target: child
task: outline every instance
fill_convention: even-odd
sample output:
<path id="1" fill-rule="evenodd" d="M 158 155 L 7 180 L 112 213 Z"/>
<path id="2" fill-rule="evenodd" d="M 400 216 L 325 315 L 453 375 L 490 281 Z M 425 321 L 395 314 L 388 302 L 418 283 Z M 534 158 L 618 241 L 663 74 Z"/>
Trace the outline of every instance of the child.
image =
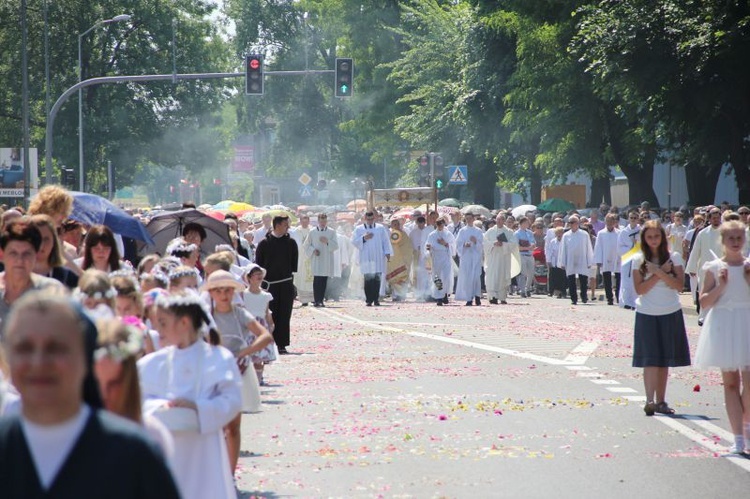
<path id="1" fill-rule="evenodd" d="M 272 294 L 260 288 L 266 273 L 265 269 L 256 264 L 251 264 L 246 269 L 244 277 L 248 285 L 249 289 L 243 293 L 244 302 L 244 306 L 257 321 L 272 333 L 274 328 L 273 318 L 268 304 L 273 300 Z M 275 348 L 275 343 L 271 343 L 265 348 L 252 356 L 253 365 L 260 385 L 265 386 L 263 375 L 264 365 L 277 359 Z"/>
<path id="2" fill-rule="evenodd" d="M 236 497 L 232 476 L 223 440 L 222 428 L 235 418 L 241 408 L 241 378 L 234 356 L 226 349 L 218 345 L 220 338 L 216 329 L 208 329 L 210 344 L 203 340 L 204 332 L 212 322 L 205 304 L 195 292 L 187 292 L 179 295 L 162 296 L 157 299 L 155 325 L 169 346 L 140 359 L 138 363 L 145 414 L 154 414 L 173 434 L 174 446 L 173 472 L 183 498 L 194 499 Z"/>
<path id="3" fill-rule="evenodd" d="M 750 392 L 747 383 L 750 378 L 750 335 L 747 328 L 750 323 L 750 261 L 744 258 L 742 251 L 746 239 L 744 223 L 737 221 L 723 223 L 719 230 L 725 256 L 704 264 L 705 277 L 700 296 L 701 309 L 708 311 L 696 351 L 696 365 L 700 367 L 720 367 L 724 388 L 725 405 L 735 441 L 730 451 L 734 454 L 746 454 L 746 438 L 750 437 Z"/>
<path id="4" fill-rule="evenodd" d="M 182 265 L 175 268 L 169 272 L 169 287 L 168 289 L 170 293 L 178 293 L 188 288 L 195 290 L 197 290 L 198 286 L 199 277 L 196 269 L 192 267 Z"/>
<path id="5" fill-rule="evenodd" d="M 234 355 L 240 371 L 244 373 L 247 366 L 247 356 L 254 354 L 274 341 L 271 334 L 262 326 L 243 308 L 233 305 L 234 294 L 243 290 L 245 286 L 240 282 L 229 272 L 222 270 L 215 270 L 208 278 L 202 289 L 209 292 L 211 299 L 211 311 L 217 327 L 221 333 L 222 345 Z M 231 470 L 235 469 L 238 461 L 240 448 L 240 437 L 241 411 L 225 426 L 225 434 Z M 250 373 L 252 377 L 244 376 L 243 383 L 254 383 L 257 393 L 257 379 Z M 248 333 L 252 334 L 254 341 L 248 341 Z M 256 397 L 259 402 L 259 393 Z"/>
<path id="6" fill-rule="evenodd" d="M 145 353 L 148 354 L 158 349 L 158 333 L 154 330 L 148 329 L 142 321 L 144 317 L 144 311 L 143 296 L 137 281 L 132 272 L 126 271 L 117 271 L 110 274 L 111 283 L 117 294 L 115 298 L 115 315 L 136 328 L 143 333 L 143 338 Z"/>
<path id="7" fill-rule="evenodd" d="M 88 313 L 96 318 L 112 318 L 114 315 L 116 291 L 112 286 L 111 281 L 107 273 L 94 269 L 88 269 L 80 276 L 78 287 L 75 294 L 86 311 Z"/>
<path id="8" fill-rule="evenodd" d="M 632 259 L 633 283 L 637 295 L 634 340 L 633 367 L 644 367 L 644 382 L 647 402 L 643 409 L 647 416 L 652 416 L 656 412 L 664 414 L 674 414 L 674 410 L 668 406 L 665 396 L 669 367 L 685 366 L 690 365 L 690 354 L 679 295 L 682 288 L 684 277 L 683 261 L 679 253 L 668 253 L 666 233 L 657 219 L 645 223 L 640 233 L 641 251 Z"/>

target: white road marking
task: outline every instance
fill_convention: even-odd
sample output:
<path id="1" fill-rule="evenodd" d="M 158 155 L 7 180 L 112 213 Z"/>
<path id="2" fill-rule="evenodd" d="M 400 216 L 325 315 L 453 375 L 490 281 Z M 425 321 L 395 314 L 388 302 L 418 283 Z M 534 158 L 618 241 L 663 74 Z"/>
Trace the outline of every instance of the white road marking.
<path id="1" fill-rule="evenodd" d="M 381 323 L 361 320 L 344 313 L 325 310 L 319 308 L 314 311 L 327 315 L 351 322 L 386 331 L 402 333 L 407 334 L 411 336 L 424 338 L 443 342 L 492 352 L 556 366 L 571 365 L 569 361 L 542 356 L 525 352 L 497 347 L 454 338 L 415 331 L 387 326 Z"/>
<path id="2" fill-rule="evenodd" d="M 617 381 L 609 379 L 591 379 L 590 381 L 595 384 L 600 385 L 618 385 L 621 384 Z"/>
<path id="3" fill-rule="evenodd" d="M 575 348 L 571 352 L 565 359 L 568 363 L 581 365 L 585 364 L 590 356 L 598 347 L 599 343 L 595 341 L 584 341 Z"/>
<path id="4" fill-rule="evenodd" d="M 601 373 L 597 372 L 591 372 L 579 371 L 577 374 L 578 377 L 589 378 L 599 378 L 603 376 Z"/>
<path id="5" fill-rule="evenodd" d="M 628 387 L 608 387 L 607 390 L 613 393 L 638 393 L 638 391 L 632 388 Z"/>

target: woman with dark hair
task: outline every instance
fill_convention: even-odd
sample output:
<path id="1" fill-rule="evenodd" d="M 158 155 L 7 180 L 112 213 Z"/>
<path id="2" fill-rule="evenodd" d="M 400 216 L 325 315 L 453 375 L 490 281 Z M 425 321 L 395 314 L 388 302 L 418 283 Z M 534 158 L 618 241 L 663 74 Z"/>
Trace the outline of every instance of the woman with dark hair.
<path id="1" fill-rule="evenodd" d="M 633 367 L 643 367 L 647 403 L 644 407 L 644 411 L 648 417 L 655 413 L 674 414 L 674 410 L 668 406 L 665 396 L 669 367 L 690 366 L 690 353 L 679 295 L 684 281 L 684 266 L 682 258 L 678 252 L 669 253 L 666 233 L 658 220 L 650 220 L 645 223 L 640 233 L 641 251 L 632 259 L 633 283 L 637 295 L 634 334 Z"/>
<path id="2" fill-rule="evenodd" d="M 69 289 L 74 289 L 78 284 L 78 276 L 68 268 L 64 267 L 65 263 L 60 242 L 58 238 L 53 219 L 48 215 L 44 214 L 30 216 L 30 223 L 39 229 L 41 236 L 41 245 L 39 249 L 33 271 L 37 274 L 55 279 L 59 281 Z"/>
<path id="3" fill-rule="evenodd" d="M 84 243 L 84 255 L 80 264 L 81 267 L 84 271 L 90 268 L 94 268 L 108 273 L 113 271 L 120 270 L 123 264 L 120 259 L 119 253 L 114 235 L 110 229 L 103 225 L 95 225 L 90 228 L 86 236 Z"/>
<path id="4" fill-rule="evenodd" d="M 42 238 L 39 228 L 29 222 L 27 216 L 12 221 L 0 231 L 0 247 L 5 265 L 5 270 L 0 273 L 0 322 L 6 318 L 12 304 L 28 291 L 45 289 L 51 287 L 63 288 L 57 280 L 32 273 L 37 259 L 37 254 L 42 243 Z"/>

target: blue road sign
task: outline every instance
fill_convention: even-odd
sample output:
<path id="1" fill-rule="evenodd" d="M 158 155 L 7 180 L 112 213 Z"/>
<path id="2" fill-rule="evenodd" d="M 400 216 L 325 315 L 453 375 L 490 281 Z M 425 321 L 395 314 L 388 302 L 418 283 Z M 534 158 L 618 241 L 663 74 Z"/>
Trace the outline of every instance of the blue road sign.
<path id="1" fill-rule="evenodd" d="M 309 185 L 304 185 L 299 188 L 299 192 L 300 196 L 304 198 L 309 197 L 312 195 L 311 190 Z"/>
<path id="2" fill-rule="evenodd" d="M 466 185 L 468 181 L 468 169 L 466 165 L 460 165 L 456 166 L 449 166 L 448 169 L 449 178 L 448 183 L 452 185 Z"/>

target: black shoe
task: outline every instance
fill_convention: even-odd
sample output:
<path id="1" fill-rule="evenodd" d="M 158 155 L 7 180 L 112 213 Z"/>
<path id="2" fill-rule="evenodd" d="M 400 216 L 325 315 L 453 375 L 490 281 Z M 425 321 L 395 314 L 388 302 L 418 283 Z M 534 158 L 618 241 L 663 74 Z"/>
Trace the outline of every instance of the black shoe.
<path id="1" fill-rule="evenodd" d="M 579 303 L 576 301 L 571 301 L 572 305 L 576 305 Z"/>
<path id="2" fill-rule="evenodd" d="M 589 298 L 584 298 L 581 300 L 583 304 L 587 304 L 589 300 L 587 299 Z"/>
<path id="3" fill-rule="evenodd" d="M 442 300 L 438 300 L 436 303 L 436 305 L 440 307 L 443 306 L 443 302 Z"/>
<path id="4" fill-rule="evenodd" d="M 623 308 L 627 310 L 634 310 L 634 307 L 628 306 L 630 305 L 625 305 Z"/>
<path id="5" fill-rule="evenodd" d="M 465 306 L 472 306 L 473 304 L 471 300 L 470 300 L 466 302 Z"/>
<path id="6" fill-rule="evenodd" d="M 374 303 L 374 306 L 378 307 L 381 306 L 380 302 L 376 300 Z"/>
<path id="7" fill-rule="evenodd" d="M 610 300 L 606 303 L 611 306 L 612 305 L 614 305 L 613 301 L 611 300 Z"/>
<path id="8" fill-rule="evenodd" d="M 507 301 L 505 300 L 501 300 L 500 303 L 504 305 L 507 305 Z"/>
<path id="9" fill-rule="evenodd" d="M 479 306 L 481 305 L 481 301 L 480 297 L 476 296 L 478 297 L 475 297 L 475 305 Z"/>
<path id="10" fill-rule="evenodd" d="M 367 306 L 369 307 L 372 306 L 372 302 L 367 302 L 366 305 Z"/>
<path id="11" fill-rule="evenodd" d="M 497 298 L 490 298 L 489 303 L 497 306 L 498 302 Z"/>
<path id="12" fill-rule="evenodd" d="M 284 355 L 288 354 L 289 353 L 286 348 L 287 347 L 278 347 L 278 350 L 279 354 Z"/>
<path id="13" fill-rule="evenodd" d="M 322 305 L 317 302 L 314 302 L 313 305 L 313 307 L 317 308 L 321 306 Z"/>
<path id="14" fill-rule="evenodd" d="M 448 304 L 449 302 L 448 296 L 446 295 L 447 296 L 443 297 L 442 301 L 444 304 Z"/>

